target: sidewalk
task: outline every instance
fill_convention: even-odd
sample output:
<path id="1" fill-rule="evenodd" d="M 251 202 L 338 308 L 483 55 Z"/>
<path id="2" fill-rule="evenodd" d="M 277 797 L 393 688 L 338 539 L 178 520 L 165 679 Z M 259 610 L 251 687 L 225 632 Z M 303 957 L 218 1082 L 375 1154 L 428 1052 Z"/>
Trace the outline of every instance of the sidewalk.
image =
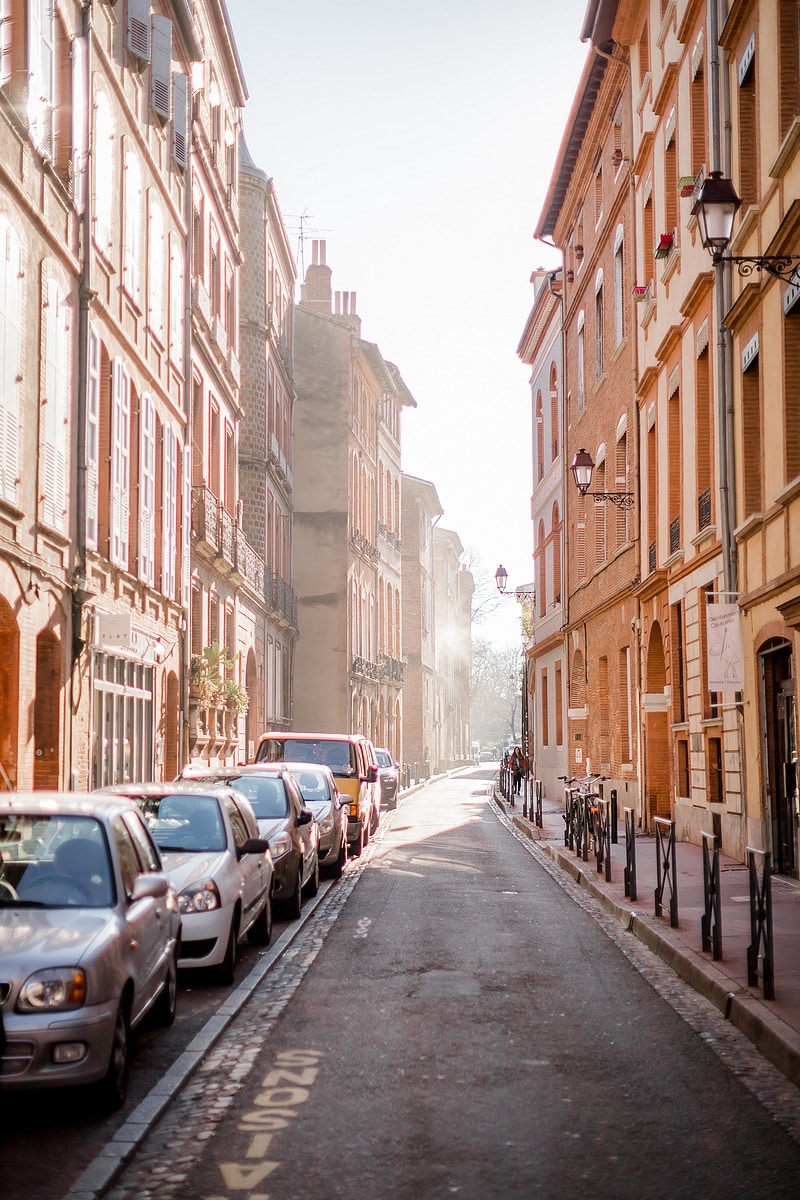
<path id="1" fill-rule="evenodd" d="M 606 882 L 604 869 L 598 874 L 592 852 L 586 863 L 564 844 L 563 805 L 544 799 L 541 829 L 522 816 L 523 796 L 511 808 L 493 785 L 494 800 L 519 830 L 538 844 L 558 866 L 584 887 L 688 983 L 718 1008 L 789 1080 L 800 1087 L 800 883 L 782 876 L 772 876 L 772 903 L 775 1000 L 764 1000 L 761 986 L 747 986 L 747 948 L 751 940 L 748 868 L 737 861 L 720 855 L 722 958 L 714 962 L 711 952 L 702 951 L 701 920 L 704 912 L 703 855 L 700 846 L 682 842 L 676 845 L 676 882 L 679 928 L 671 929 L 669 916 L 655 917 L 657 866 L 655 837 L 636 834 L 637 901 L 625 897 L 624 872 L 626 859 L 624 817 L 619 813 L 618 843 L 611 846 L 611 882 Z M 669 911 L 669 895 L 664 893 L 665 908 Z"/>

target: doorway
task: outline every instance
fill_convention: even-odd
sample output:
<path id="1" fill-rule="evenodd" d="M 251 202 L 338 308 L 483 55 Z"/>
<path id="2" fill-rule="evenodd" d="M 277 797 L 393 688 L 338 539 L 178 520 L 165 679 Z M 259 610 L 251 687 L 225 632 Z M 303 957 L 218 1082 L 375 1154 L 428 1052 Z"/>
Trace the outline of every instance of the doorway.
<path id="1" fill-rule="evenodd" d="M 773 640 L 760 650 L 759 657 L 763 721 L 762 736 L 767 815 L 770 829 L 773 870 L 778 873 L 798 876 L 798 856 L 797 839 L 799 806 L 798 796 L 796 706 L 792 646 L 786 640 Z"/>

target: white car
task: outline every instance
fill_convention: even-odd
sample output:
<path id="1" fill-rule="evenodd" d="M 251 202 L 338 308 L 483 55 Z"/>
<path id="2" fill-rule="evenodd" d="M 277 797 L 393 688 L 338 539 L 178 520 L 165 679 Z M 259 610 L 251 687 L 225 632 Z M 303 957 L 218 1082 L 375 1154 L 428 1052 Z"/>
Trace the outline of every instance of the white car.
<path id="1" fill-rule="evenodd" d="M 179 964 L 180 968 L 214 968 L 220 983 L 233 983 L 238 940 L 247 934 L 252 944 L 269 944 L 272 933 L 271 893 L 273 877 L 273 865 L 268 842 L 260 836 L 252 808 L 247 798 L 227 785 L 174 782 L 115 785 L 113 792 L 122 792 L 137 802 L 160 853 L 169 880 L 177 892 L 183 927 Z"/>
<path id="2" fill-rule="evenodd" d="M 176 1017 L 177 961 L 181 926 L 177 898 L 162 869 L 159 854 L 135 805 L 121 796 L 69 793 L 0 794 L 0 1090 L 96 1083 L 106 1106 L 118 1109 L 124 1102 L 128 1083 L 131 1031 L 151 1010 L 164 1025 Z"/>

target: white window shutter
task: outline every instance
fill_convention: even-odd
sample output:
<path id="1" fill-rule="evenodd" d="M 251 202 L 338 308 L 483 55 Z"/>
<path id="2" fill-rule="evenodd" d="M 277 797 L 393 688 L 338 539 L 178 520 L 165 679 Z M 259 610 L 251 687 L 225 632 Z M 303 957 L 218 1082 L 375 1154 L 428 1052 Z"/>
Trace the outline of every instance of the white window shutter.
<path id="1" fill-rule="evenodd" d="M 86 487 L 86 526 L 85 533 L 87 548 L 98 549 L 98 517 L 99 483 L 98 469 L 99 455 L 100 362 L 100 338 L 96 328 L 90 324 L 88 342 L 87 390 L 85 447 Z"/>
<path id="2" fill-rule="evenodd" d="M 142 393 L 140 411 L 139 480 L 139 578 L 145 583 L 152 586 L 154 582 L 155 516 L 155 461 L 156 447 L 155 412 L 153 402 L 149 393 Z"/>
<path id="3" fill-rule="evenodd" d="M 128 564 L 130 467 L 130 379 L 122 359 L 115 359 L 113 374 L 112 415 L 112 478 L 111 497 L 112 507 L 111 530 L 111 561 L 126 569 Z"/>
<path id="4" fill-rule="evenodd" d="M 191 451 L 190 446 L 186 445 L 183 450 L 183 495 L 181 564 L 182 584 L 182 589 L 181 601 L 184 608 L 189 609 L 191 602 L 191 514 L 192 504 Z"/>
<path id="5" fill-rule="evenodd" d="M 0 496 L 15 504 L 18 498 L 19 452 L 19 381 L 21 357 L 21 257 L 19 240 L 4 217 L 0 216 Z"/>
<path id="6" fill-rule="evenodd" d="M 137 58 L 143 62 L 149 62 L 151 55 L 150 32 L 150 0 L 127 0 L 127 20 L 126 39 L 128 50 Z"/>
<path id="7" fill-rule="evenodd" d="M 189 130 L 189 102 L 188 77 L 185 73 L 175 72 L 172 77 L 172 108 L 173 130 L 173 157 L 178 166 L 185 168 L 188 164 Z"/>
<path id="8" fill-rule="evenodd" d="M 151 332 L 163 345 L 164 337 L 163 303 L 164 281 L 164 223 L 161 205 L 153 192 L 150 197 L 148 231 L 148 322 Z"/>
<path id="9" fill-rule="evenodd" d="M 139 303 L 139 262 L 141 238 L 141 211 L 142 197 L 141 166 L 137 151 L 131 149 L 125 154 L 124 173 L 124 198 L 125 206 L 123 226 L 123 251 L 124 255 L 123 268 L 123 284 L 128 294 L 135 303 Z"/>
<path id="10" fill-rule="evenodd" d="M 86 192 L 85 174 L 87 169 L 88 103 L 87 51 L 85 38 L 78 37 L 72 41 L 72 160 L 71 164 L 73 205 L 79 214 L 85 211 Z"/>
<path id="11" fill-rule="evenodd" d="M 179 371 L 183 369 L 185 299 L 183 294 L 184 286 L 183 255 L 183 243 L 173 235 L 170 239 L 170 291 L 169 304 L 170 318 L 169 341 L 169 355 L 172 363 Z"/>
<path id="12" fill-rule="evenodd" d="M 98 249 L 107 256 L 111 250 L 112 232 L 111 216 L 114 206 L 114 182 L 120 166 L 116 157 L 114 123 L 110 103 L 106 92 L 99 88 L 96 94 L 94 106 L 95 111 L 94 130 L 96 152 L 93 156 L 95 201 L 94 206 L 94 234 Z"/>
<path id="13" fill-rule="evenodd" d="M 152 15 L 152 52 L 150 72 L 150 101 L 154 112 L 165 124 L 171 117 L 171 75 L 172 41 L 172 23 L 170 19 L 159 15 Z"/>
<path id="14" fill-rule="evenodd" d="M 67 421 L 69 393 L 69 354 L 67 308 L 65 297 L 59 285 L 52 280 L 48 283 L 45 316 L 45 374 L 43 519 L 51 527 L 61 532 L 66 532 L 66 473 Z"/>
<path id="15" fill-rule="evenodd" d="M 175 598 L 176 549 L 177 544 L 177 438 L 172 426 L 167 426 L 164 431 L 163 450 L 162 556 L 162 591 L 170 600 Z"/>
<path id="16" fill-rule="evenodd" d="M 0 86 L 4 86 L 10 82 L 11 76 L 12 16 L 11 11 L 12 0 L 0 0 Z"/>

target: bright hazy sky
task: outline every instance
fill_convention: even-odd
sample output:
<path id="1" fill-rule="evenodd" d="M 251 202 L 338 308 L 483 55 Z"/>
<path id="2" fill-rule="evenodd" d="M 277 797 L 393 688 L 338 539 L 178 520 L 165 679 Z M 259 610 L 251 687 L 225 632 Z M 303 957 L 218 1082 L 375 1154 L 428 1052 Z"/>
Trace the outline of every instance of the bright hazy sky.
<path id="1" fill-rule="evenodd" d="M 578 41 L 587 0 L 226 0 L 250 96 L 243 118 L 247 144 L 256 165 L 272 177 L 297 261 L 311 264 L 311 239 L 325 238 L 334 291 L 356 292 L 363 335 L 396 365 L 419 405 L 402 418 L 403 470 L 434 482 L 444 511 L 440 524 L 455 531 L 491 577 L 500 561 L 509 573 L 509 588 L 532 580 L 530 373 L 515 353 L 532 301 L 531 270 L 559 265 L 557 252 L 532 240 L 588 46 Z M 480 632 L 499 645 L 519 643 L 518 607 L 508 599 Z M 303 254 L 299 242 L 299 215 L 306 214 Z"/>

